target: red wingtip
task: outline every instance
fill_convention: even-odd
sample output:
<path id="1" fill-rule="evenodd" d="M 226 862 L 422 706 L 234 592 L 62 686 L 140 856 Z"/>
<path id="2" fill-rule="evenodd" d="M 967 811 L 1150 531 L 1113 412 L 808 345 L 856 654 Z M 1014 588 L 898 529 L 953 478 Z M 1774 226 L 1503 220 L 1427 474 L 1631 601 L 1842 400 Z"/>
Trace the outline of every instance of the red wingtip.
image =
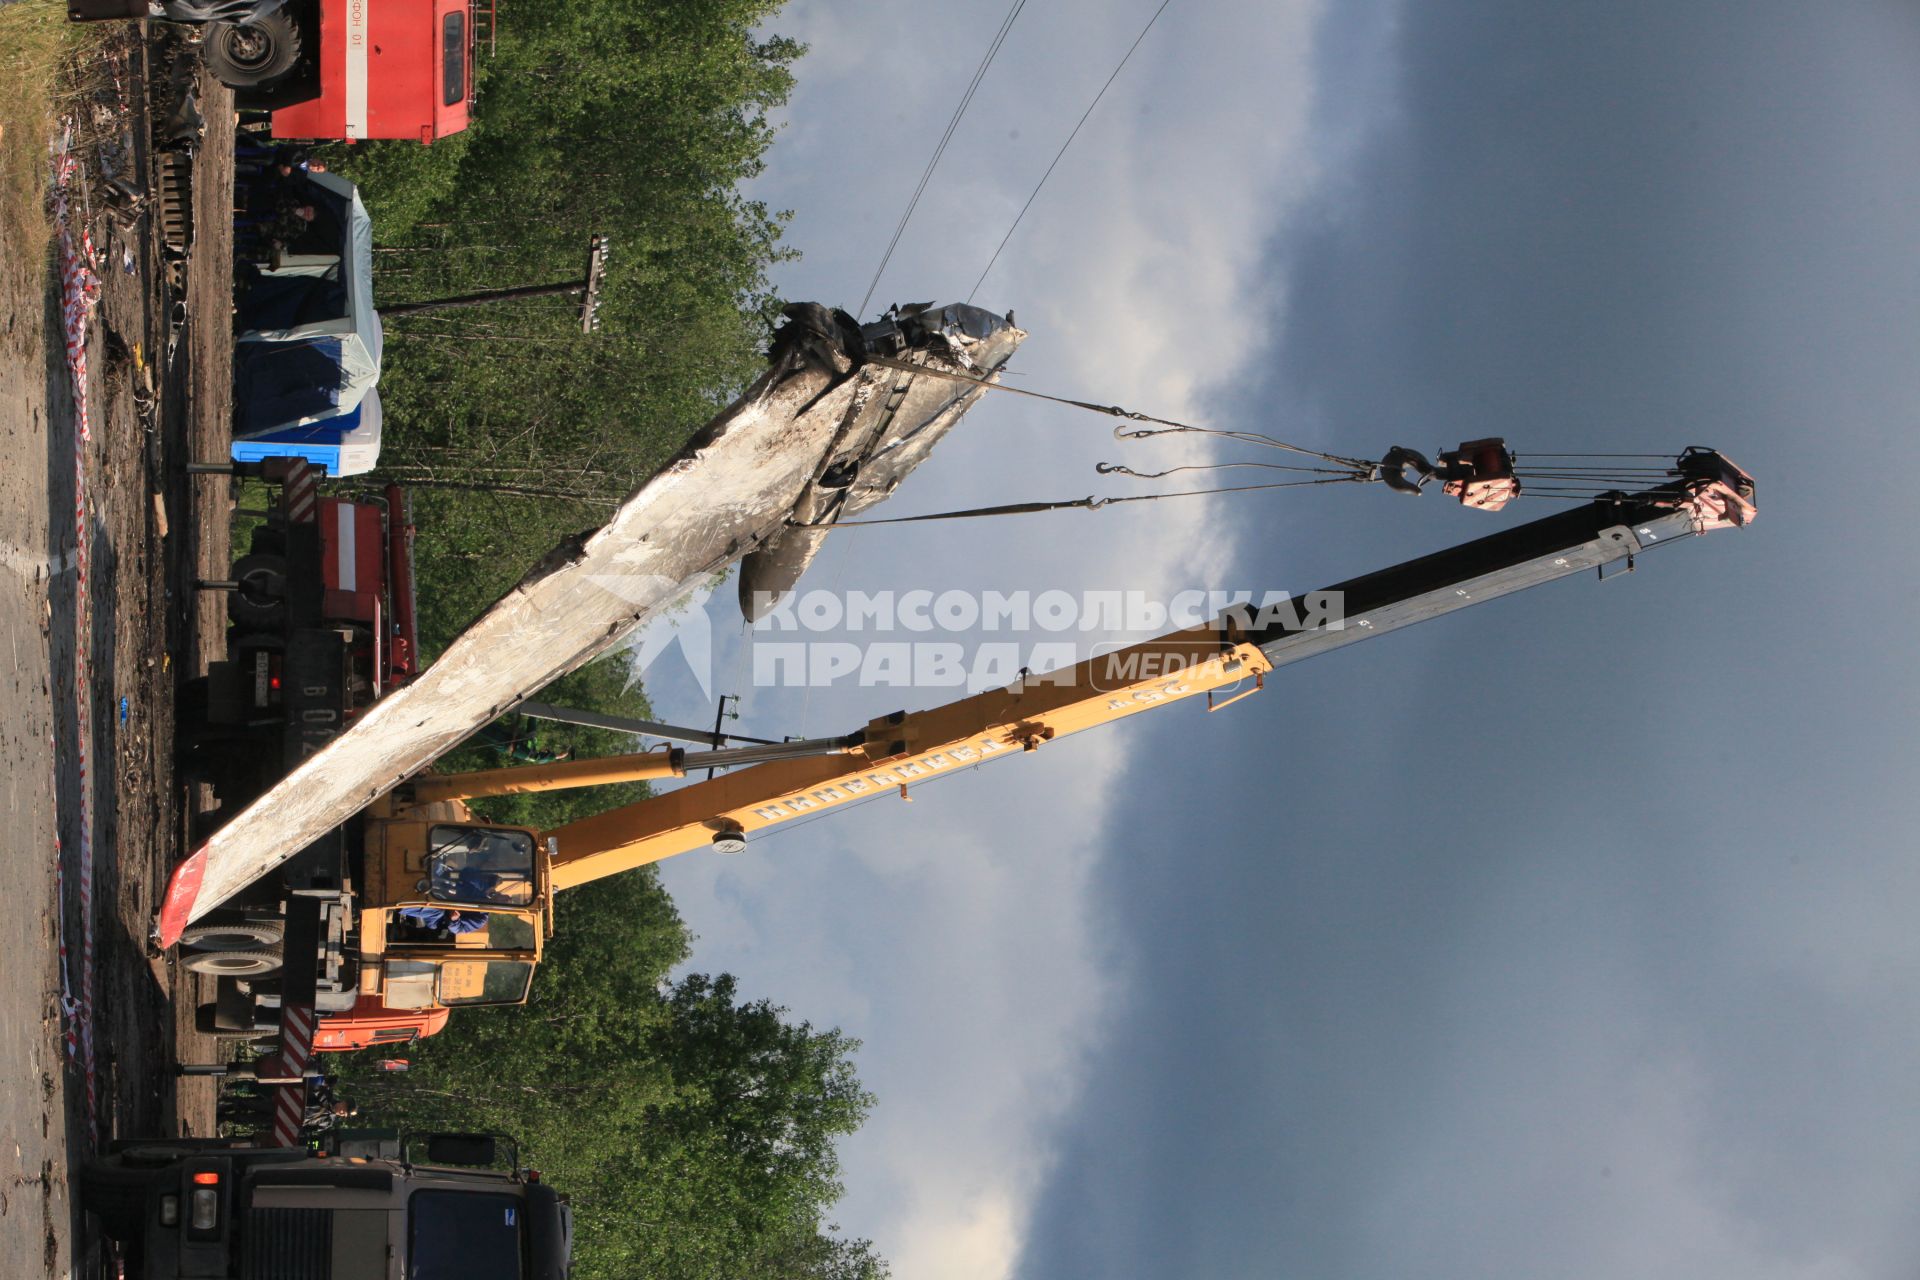
<path id="1" fill-rule="evenodd" d="M 163 950 L 174 946 L 189 923 L 191 911 L 197 899 L 207 864 L 207 848 L 203 846 L 175 868 L 170 880 L 157 923 L 156 941 Z"/>

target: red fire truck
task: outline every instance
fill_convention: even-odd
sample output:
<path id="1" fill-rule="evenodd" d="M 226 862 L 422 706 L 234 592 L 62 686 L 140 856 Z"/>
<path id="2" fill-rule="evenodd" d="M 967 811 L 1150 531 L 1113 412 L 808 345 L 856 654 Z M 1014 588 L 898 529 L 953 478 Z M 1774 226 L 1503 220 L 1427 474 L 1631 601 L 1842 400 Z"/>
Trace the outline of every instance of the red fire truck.
<path id="1" fill-rule="evenodd" d="M 75 21 L 157 17 L 202 27 L 207 66 L 219 80 L 237 90 L 241 106 L 273 109 L 273 136 L 286 139 L 337 140 L 405 139 L 429 143 L 467 128 L 472 92 L 475 13 L 466 0 L 69 0 L 69 17 Z"/>
<path id="2" fill-rule="evenodd" d="M 419 673 L 413 567 L 413 528 L 406 494 L 398 486 L 352 498 L 320 494 L 321 471 L 298 458 L 274 458 L 251 464 L 194 464 L 195 471 L 256 476 L 278 489 L 273 506 L 224 582 L 229 617 L 228 656 L 181 689 L 178 762 L 185 776 L 211 784 L 221 805 L 195 825 L 207 832 L 345 729 L 372 703 Z M 198 1011 L 201 1030 L 226 1036 L 272 1030 L 279 979 L 215 965 L 220 948 L 271 943 L 282 926 L 243 911 L 216 922 L 203 942 L 213 949 L 186 956 L 186 967 L 216 978 L 216 1000 Z M 319 976 L 320 1014 L 311 1047 L 327 1052 L 400 1045 L 439 1031 L 447 1019 L 447 1009 L 393 1010 L 329 972 Z M 357 848 L 338 831 L 305 850 L 271 892 L 298 895 L 338 890 L 356 879 Z"/>

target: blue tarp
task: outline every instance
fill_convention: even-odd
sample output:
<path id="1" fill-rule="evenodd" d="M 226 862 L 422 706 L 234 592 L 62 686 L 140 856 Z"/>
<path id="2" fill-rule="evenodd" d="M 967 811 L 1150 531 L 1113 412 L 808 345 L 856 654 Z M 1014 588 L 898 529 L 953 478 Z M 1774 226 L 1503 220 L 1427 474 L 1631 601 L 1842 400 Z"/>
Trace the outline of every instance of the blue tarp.
<path id="1" fill-rule="evenodd" d="M 357 406 L 234 440 L 231 453 L 235 461 L 256 462 L 270 457 L 297 456 L 325 469 L 329 476 L 351 476 L 369 471 L 377 464 L 381 439 L 382 413 L 377 389 L 370 389 Z"/>

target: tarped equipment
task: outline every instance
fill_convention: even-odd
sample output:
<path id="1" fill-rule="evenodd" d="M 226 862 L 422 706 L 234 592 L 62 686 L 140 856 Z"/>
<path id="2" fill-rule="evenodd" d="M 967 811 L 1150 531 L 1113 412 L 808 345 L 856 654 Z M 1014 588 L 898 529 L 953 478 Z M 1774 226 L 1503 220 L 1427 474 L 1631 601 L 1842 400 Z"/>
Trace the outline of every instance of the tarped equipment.
<path id="1" fill-rule="evenodd" d="M 378 381 L 384 341 L 372 294 L 372 226 L 355 186 L 332 173 L 306 174 L 317 215 L 312 229 L 290 244 L 273 267 L 249 269 L 240 303 L 241 332 L 235 347 L 235 435 L 248 437 L 321 415 L 351 410 Z"/>
<path id="2" fill-rule="evenodd" d="M 357 406 L 343 411 L 336 410 L 244 437 L 235 437 L 230 452 L 235 462 L 259 462 L 271 457 L 297 456 L 324 470 L 329 477 L 355 476 L 371 470 L 378 464 L 384 413 L 377 388 L 370 388 Z"/>
<path id="3" fill-rule="evenodd" d="M 885 384 L 884 370 L 858 365 L 866 343 L 851 319 L 810 303 L 788 308 L 788 322 L 776 337 L 771 368 L 621 506 L 604 527 L 563 544 L 456 639 L 429 669 L 361 714 L 353 727 L 306 760 L 223 827 L 176 869 L 162 907 L 156 939 L 170 947 L 185 926 L 271 871 L 524 698 L 616 644 L 623 636 L 674 605 L 712 574 L 765 543 L 783 528 L 802 492 L 819 477 L 858 411 Z M 926 360 L 950 359 L 929 345 Z"/>

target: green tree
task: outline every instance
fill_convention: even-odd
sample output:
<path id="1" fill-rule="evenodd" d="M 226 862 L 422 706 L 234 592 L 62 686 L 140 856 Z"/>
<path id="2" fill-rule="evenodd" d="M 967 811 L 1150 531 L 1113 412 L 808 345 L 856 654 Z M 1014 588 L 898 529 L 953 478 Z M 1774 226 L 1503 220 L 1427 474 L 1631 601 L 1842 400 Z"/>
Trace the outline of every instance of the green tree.
<path id="1" fill-rule="evenodd" d="M 336 147 L 335 164 L 360 185 L 376 227 L 376 300 L 388 303 L 579 277 L 590 232 L 613 238 L 597 334 L 583 338 L 573 306 L 554 298 L 397 318 L 389 325 L 381 389 L 386 415 L 382 475 L 413 486 L 419 523 L 435 531 L 420 568 L 423 638 L 437 647 L 493 600 L 564 534 L 597 524 L 755 373 L 776 307 L 765 272 L 779 258 L 782 215 L 738 194 L 738 183 L 758 173 L 775 133 L 767 115 L 787 98 L 799 45 L 756 33 L 780 8 L 776 0 L 555 0 L 515 13 L 478 69 L 476 108 L 470 129 L 431 147 Z"/>
<path id="2" fill-rule="evenodd" d="M 663 990 L 662 967 L 684 951 L 685 935 L 652 874 L 635 872 L 572 891 L 565 901 L 560 938 L 524 1009 L 464 1010 L 445 1032 L 419 1049 L 414 1072 L 398 1079 L 360 1074 L 353 1084 L 383 1119 L 418 1127 L 489 1128 L 514 1133 L 575 1206 L 578 1274 L 583 1279 L 641 1274 L 702 1280 L 765 1276 L 812 1280 L 879 1280 L 887 1271 L 868 1241 L 842 1238 L 825 1217 L 841 1190 L 833 1141 L 857 1128 L 873 1100 L 858 1084 L 850 1058 L 858 1042 L 787 1019 L 769 1001 L 741 1001 L 732 976 L 691 974 Z"/>

